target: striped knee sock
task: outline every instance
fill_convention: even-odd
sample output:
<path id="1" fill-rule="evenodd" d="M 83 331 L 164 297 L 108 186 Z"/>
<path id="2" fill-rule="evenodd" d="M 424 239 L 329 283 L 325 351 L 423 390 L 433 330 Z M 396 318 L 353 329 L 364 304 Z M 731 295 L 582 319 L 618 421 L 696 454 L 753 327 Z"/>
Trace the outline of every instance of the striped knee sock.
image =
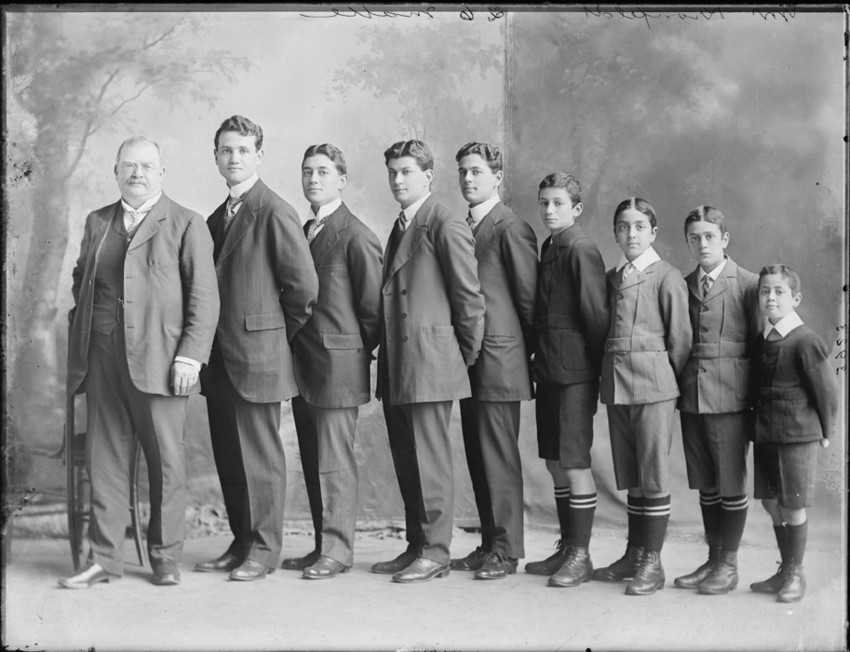
<path id="1" fill-rule="evenodd" d="M 644 497 L 635 497 L 628 495 L 627 500 L 628 522 L 628 545 L 635 547 L 642 547 L 644 543 L 643 513 Z"/>
<path id="2" fill-rule="evenodd" d="M 570 500 L 570 486 L 559 487 L 555 486 L 554 490 L 555 500 L 561 535 L 561 539 L 568 540 L 570 535 L 569 506 Z"/>
<path id="3" fill-rule="evenodd" d="M 706 541 L 710 548 L 720 548 L 723 544 L 723 526 L 724 522 L 723 518 L 724 514 L 721 505 L 721 496 L 714 491 L 708 492 L 701 490 L 699 491 L 700 505 L 704 526 Z"/>
<path id="4" fill-rule="evenodd" d="M 740 495 L 742 496 L 722 497 L 722 545 L 723 549 L 729 552 L 733 552 L 737 551 L 741 540 L 746 521 L 748 509 L 748 500 L 747 495 Z"/>
<path id="5" fill-rule="evenodd" d="M 647 552 L 660 552 L 662 549 L 671 510 L 671 497 L 668 495 L 658 498 L 648 498 L 644 497 L 644 547 Z"/>
<path id="6" fill-rule="evenodd" d="M 570 532 L 569 545 L 581 548 L 588 548 L 590 540 L 594 516 L 597 503 L 597 493 L 582 495 L 571 495 L 569 502 L 569 516 L 568 514 Z"/>

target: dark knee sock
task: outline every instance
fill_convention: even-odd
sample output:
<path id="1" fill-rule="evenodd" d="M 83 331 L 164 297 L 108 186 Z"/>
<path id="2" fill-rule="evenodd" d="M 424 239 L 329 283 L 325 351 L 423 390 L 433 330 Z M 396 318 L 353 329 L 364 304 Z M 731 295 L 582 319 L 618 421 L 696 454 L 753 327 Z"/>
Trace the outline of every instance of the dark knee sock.
<path id="1" fill-rule="evenodd" d="M 798 565 L 802 565 L 807 539 L 808 522 L 804 521 L 801 525 L 786 525 L 786 531 L 788 551 L 788 561 L 794 560 Z"/>
<path id="2" fill-rule="evenodd" d="M 561 539 L 568 540 L 570 535 L 569 508 L 570 498 L 570 486 L 560 487 L 555 486 L 554 490 L 555 500 L 561 535 Z"/>
<path id="3" fill-rule="evenodd" d="M 723 497 L 721 502 L 722 510 L 722 546 L 725 551 L 730 552 L 736 552 L 741 541 L 746 521 L 748 509 L 748 500 L 746 495 L 741 496 L 727 497 Z"/>
<path id="4" fill-rule="evenodd" d="M 597 493 L 582 495 L 571 495 L 569 502 L 569 512 L 568 516 L 570 536 L 569 534 L 568 544 L 580 548 L 588 548 L 590 540 L 594 516 L 597 503 Z"/>
<path id="5" fill-rule="evenodd" d="M 665 537 L 671 509 L 671 497 L 669 495 L 659 498 L 648 498 L 644 497 L 644 547 L 647 552 L 660 552 L 662 548 Z"/>
<path id="6" fill-rule="evenodd" d="M 629 494 L 627 498 L 628 520 L 628 545 L 635 547 L 642 547 L 644 544 L 643 515 L 644 497 L 634 497 Z"/>
<path id="7" fill-rule="evenodd" d="M 723 513 L 721 503 L 721 498 L 716 492 L 705 492 L 700 489 L 699 496 L 705 534 L 707 543 L 710 548 L 717 548 L 721 547 L 723 538 Z"/>

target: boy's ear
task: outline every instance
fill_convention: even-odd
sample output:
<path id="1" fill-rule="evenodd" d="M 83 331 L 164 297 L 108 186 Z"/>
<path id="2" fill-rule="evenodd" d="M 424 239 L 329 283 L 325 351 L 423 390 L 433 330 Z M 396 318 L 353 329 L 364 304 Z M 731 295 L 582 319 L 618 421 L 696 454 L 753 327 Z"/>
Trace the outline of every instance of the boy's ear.
<path id="1" fill-rule="evenodd" d="M 575 215 L 576 218 L 580 216 L 582 214 L 583 210 L 583 204 L 582 202 L 578 202 L 574 207 Z"/>
<path id="2" fill-rule="evenodd" d="M 799 292 L 793 297 L 792 298 L 792 304 L 794 308 L 796 308 L 800 305 L 802 298 L 802 294 L 803 293 Z"/>

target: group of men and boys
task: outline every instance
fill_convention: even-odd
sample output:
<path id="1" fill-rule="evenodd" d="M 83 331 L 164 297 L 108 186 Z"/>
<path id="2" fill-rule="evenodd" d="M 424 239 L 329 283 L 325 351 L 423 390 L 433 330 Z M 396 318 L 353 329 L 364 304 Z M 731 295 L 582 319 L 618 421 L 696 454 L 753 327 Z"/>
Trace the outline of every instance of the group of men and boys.
<path id="1" fill-rule="evenodd" d="M 86 466 L 91 480 L 90 556 L 85 569 L 59 582 L 66 588 L 84 588 L 122 576 L 130 456 L 138 436 L 148 464 L 151 510 L 147 541 L 154 585 L 178 585 L 186 500 L 183 440 L 188 396 L 200 390 L 206 397 L 213 451 L 233 540 L 219 557 L 196 564 L 196 572 L 225 572 L 232 581 L 259 580 L 277 568 L 281 551 L 287 467 L 279 431 L 281 402 L 290 398 L 316 537 L 315 551 L 282 564 L 309 579 L 332 578 L 352 568 L 358 475 L 354 452 L 358 407 L 369 402 L 371 353 L 378 348 L 377 388 L 405 513 L 406 550 L 371 569 L 402 583 L 424 582 L 460 569 L 486 580 L 509 576 L 524 556 L 522 471 L 518 446 L 520 403 L 536 397 L 538 449 L 552 478 L 561 535 L 554 555 L 526 566 L 528 573 L 547 575 L 551 586 L 628 580 L 627 594 L 649 595 L 665 585 L 660 555 L 670 511 L 668 459 L 676 406 L 681 410 L 690 485 L 699 490 L 710 560 L 675 585 L 715 594 L 732 591 L 738 581 L 735 555 L 747 514 L 746 457 L 750 427 L 748 365 L 756 339 L 767 355 L 777 331 L 788 340 L 795 325 L 782 322 L 799 302 L 799 278 L 782 265 L 753 276 L 723 254 L 730 238 L 720 211 L 702 206 L 685 220 L 686 238 L 700 265 L 686 280 L 651 247 L 658 230 L 654 210 L 644 199 L 622 201 L 614 215 L 614 234 L 624 254 L 618 266 L 606 272 L 599 250 L 576 221 L 583 209 L 578 180 L 562 172 L 550 174 L 538 186 L 540 216 L 549 233 L 539 258 L 535 231 L 501 202 L 502 156 L 497 146 L 469 142 L 456 153 L 461 191 L 470 208 L 465 221 L 430 195 L 435 161 L 421 140 L 399 141 L 383 152 L 391 191 L 401 210 L 385 247 L 340 199 L 348 175 L 343 153 L 331 144 L 311 145 L 302 160 L 302 188 L 312 210 L 307 223 L 256 174 L 263 157 L 263 131 L 238 114 L 224 121 L 214 135 L 214 157 L 229 196 L 206 220 L 162 194 L 163 158 L 156 142 L 133 136 L 120 145 L 114 169 L 122 199 L 90 214 L 74 273 L 68 391 L 87 396 Z M 803 350 L 812 377 L 772 382 L 793 363 L 784 349 L 763 366 L 754 386 L 767 406 L 805 397 L 813 413 L 800 416 L 793 455 L 787 454 L 786 425 L 758 410 L 755 428 L 765 474 L 756 469 L 756 492 L 775 519 L 784 566 L 759 589 L 797 601 L 806 589 L 801 567 L 809 489 L 818 441 L 828 437 L 836 397 L 822 342 L 806 328 Z M 628 547 L 622 559 L 594 571 L 588 550 L 597 497 L 589 458 L 599 397 L 608 410 L 617 487 L 628 492 Z M 454 499 L 449 421 L 454 400 L 460 401 L 464 445 L 481 526 L 481 545 L 464 558 L 450 559 Z M 759 309 L 760 297 L 772 282 L 793 299 L 774 320 L 775 290 Z M 758 339 L 766 318 L 784 325 Z"/>

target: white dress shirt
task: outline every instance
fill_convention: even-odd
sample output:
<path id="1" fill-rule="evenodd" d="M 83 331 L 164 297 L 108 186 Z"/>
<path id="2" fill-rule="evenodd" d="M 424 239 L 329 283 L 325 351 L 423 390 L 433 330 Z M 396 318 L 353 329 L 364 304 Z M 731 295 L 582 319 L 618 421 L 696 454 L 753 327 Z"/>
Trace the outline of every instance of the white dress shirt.
<path id="1" fill-rule="evenodd" d="M 483 219 L 499 202 L 501 198 L 497 195 L 474 206 L 469 206 L 469 213 L 472 218 L 472 223 L 470 226 L 474 229 Z"/>

